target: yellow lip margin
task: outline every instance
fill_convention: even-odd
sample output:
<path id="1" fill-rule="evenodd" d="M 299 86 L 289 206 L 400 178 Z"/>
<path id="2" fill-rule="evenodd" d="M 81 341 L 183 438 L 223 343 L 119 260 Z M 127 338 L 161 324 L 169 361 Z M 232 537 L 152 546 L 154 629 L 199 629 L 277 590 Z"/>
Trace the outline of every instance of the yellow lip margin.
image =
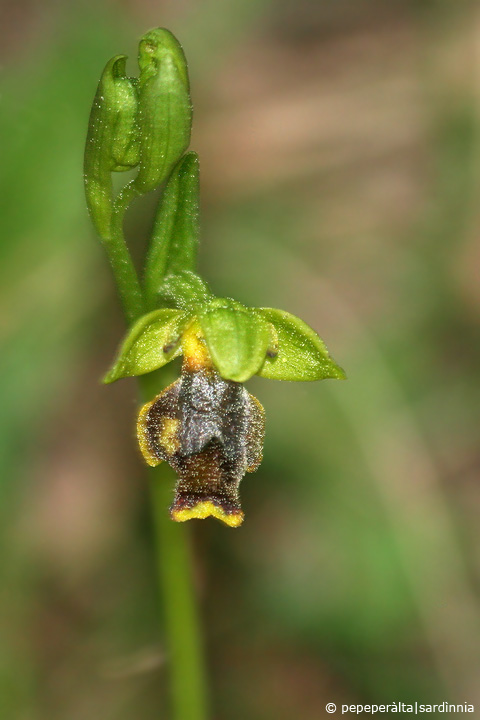
<path id="1" fill-rule="evenodd" d="M 158 398 L 155 398 L 141 407 L 136 424 L 138 442 L 143 456 L 148 465 L 154 467 L 158 465 L 163 461 L 151 452 L 149 443 L 147 427 L 147 416 L 151 406 L 155 403 Z"/>
<path id="2" fill-rule="evenodd" d="M 233 513 L 227 513 L 220 507 L 209 500 L 201 501 L 191 508 L 172 509 L 171 514 L 172 519 L 178 522 L 184 522 L 191 519 L 204 519 L 211 516 L 221 521 L 231 527 L 239 527 L 243 522 L 244 518 L 244 514 L 241 510 Z"/>

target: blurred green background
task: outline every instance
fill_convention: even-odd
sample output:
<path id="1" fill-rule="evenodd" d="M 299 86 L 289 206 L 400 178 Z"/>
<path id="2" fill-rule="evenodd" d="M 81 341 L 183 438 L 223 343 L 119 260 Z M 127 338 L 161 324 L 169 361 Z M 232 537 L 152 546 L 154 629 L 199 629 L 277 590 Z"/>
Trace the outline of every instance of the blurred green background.
<path id="1" fill-rule="evenodd" d="M 267 434 L 263 465 L 241 484 L 246 523 L 236 532 L 211 520 L 194 524 L 196 583 L 202 608 L 215 720 L 315 720 L 325 716 L 325 703 L 468 702 L 480 708 L 479 344 L 480 18 L 478 3 L 464 1 L 300 0 L 119 0 L 71 3 L 2 2 L 0 250 L 1 337 L 0 600 L 0 716 L 2 720 L 150 720 L 167 717 L 166 658 L 158 619 L 146 477 L 133 435 L 137 399 L 134 380 L 103 388 L 99 382 L 124 332 L 108 268 L 87 216 L 82 187 L 82 154 L 90 106 L 102 67 L 113 54 L 127 52 L 134 75 L 137 38 L 152 26 L 167 26 L 181 40 L 189 60 L 195 113 L 192 148 L 199 152 L 202 166 L 202 270 L 216 292 L 250 304 L 282 307 L 300 316 L 317 329 L 350 378 L 346 383 L 289 384 L 255 379 L 248 386 L 267 408 Z M 127 230 L 140 255 L 152 222 L 153 197 L 128 212 Z"/>

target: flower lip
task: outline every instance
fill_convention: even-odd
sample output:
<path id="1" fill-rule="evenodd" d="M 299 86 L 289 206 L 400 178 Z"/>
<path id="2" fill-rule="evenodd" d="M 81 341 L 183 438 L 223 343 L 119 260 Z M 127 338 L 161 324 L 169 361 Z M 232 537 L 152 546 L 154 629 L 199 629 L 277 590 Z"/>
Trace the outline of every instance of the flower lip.
<path id="1" fill-rule="evenodd" d="M 181 522 L 196 518 L 215 517 L 231 527 L 238 527 L 243 521 L 238 492 L 240 482 L 245 473 L 255 471 L 261 460 L 264 431 L 264 412 L 259 402 L 249 394 L 241 384 L 223 379 L 212 367 L 190 372 L 184 366 L 181 378 L 144 406 L 139 415 L 137 429 L 140 448 L 147 462 L 153 466 L 165 460 L 178 474 L 175 497 L 171 512 L 172 519 Z"/>

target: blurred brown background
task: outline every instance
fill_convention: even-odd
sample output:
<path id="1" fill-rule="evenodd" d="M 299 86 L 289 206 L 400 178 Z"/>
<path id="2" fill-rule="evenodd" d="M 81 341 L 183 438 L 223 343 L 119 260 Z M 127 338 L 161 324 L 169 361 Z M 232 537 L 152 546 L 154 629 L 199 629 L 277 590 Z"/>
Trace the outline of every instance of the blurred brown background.
<path id="1" fill-rule="evenodd" d="M 167 716 L 165 653 L 156 615 L 157 602 L 145 472 L 132 434 L 137 399 L 134 380 L 103 388 L 99 383 L 124 330 L 110 274 L 86 214 L 82 183 L 82 154 L 90 106 L 102 67 L 113 54 L 126 52 L 134 75 L 137 38 L 152 26 L 168 26 L 182 42 L 189 61 L 195 112 L 192 146 L 201 158 L 203 241 L 200 266 L 215 292 L 250 304 L 282 307 L 303 317 L 320 333 L 350 378 L 346 383 L 291 384 L 255 379 L 248 386 L 267 408 L 265 460 L 257 473 L 242 482 L 246 524 L 236 532 L 211 520 L 195 524 L 196 578 L 204 623 L 216 720 L 318 720 L 327 702 L 468 702 L 480 707 L 479 360 L 480 13 L 478 3 L 408 0 L 204 0 L 66 3 L 29 1 L 2 3 L 0 286 L 1 299 L 0 508 L 1 567 L 0 718 L 7 720 L 147 720 Z M 152 221 L 153 197 L 133 208 L 127 219 L 129 235 L 140 253 Z"/>

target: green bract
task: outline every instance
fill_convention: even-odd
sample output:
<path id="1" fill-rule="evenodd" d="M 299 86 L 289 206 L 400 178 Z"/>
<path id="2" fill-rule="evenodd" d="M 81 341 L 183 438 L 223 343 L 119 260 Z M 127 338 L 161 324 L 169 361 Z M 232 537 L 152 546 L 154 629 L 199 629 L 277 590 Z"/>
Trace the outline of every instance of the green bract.
<path id="1" fill-rule="evenodd" d="M 181 353 L 181 334 L 189 320 L 189 316 L 181 311 L 173 309 L 160 309 L 145 315 L 136 322 L 127 335 L 122 345 L 114 365 L 104 378 L 104 383 L 110 383 L 123 377 L 136 376 L 150 372 L 163 366 Z"/>
<path id="2" fill-rule="evenodd" d="M 157 306 L 159 288 L 165 277 L 195 269 L 199 239 L 199 164 L 197 154 L 189 151 L 175 167 L 166 185 L 155 219 L 151 241 L 145 264 L 144 282 L 146 299 L 149 306 Z"/>

